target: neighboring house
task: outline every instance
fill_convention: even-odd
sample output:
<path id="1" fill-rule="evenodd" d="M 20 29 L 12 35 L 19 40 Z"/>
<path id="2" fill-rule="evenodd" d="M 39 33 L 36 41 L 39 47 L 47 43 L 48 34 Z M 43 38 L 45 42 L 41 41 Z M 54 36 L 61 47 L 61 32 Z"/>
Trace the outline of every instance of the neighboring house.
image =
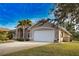
<path id="1" fill-rule="evenodd" d="M 30 41 L 36 41 L 45 42 L 43 41 L 48 42 L 57 42 L 70 41 L 71 32 L 70 34 L 65 28 L 58 26 L 55 25 L 55 24 L 48 22 L 44 24 L 37 24 L 32 26 L 28 28 L 26 25 L 26 27 L 18 26 L 16 29 L 16 35 L 15 39 L 22 39 L 27 40 L 28 39 Z"/>
<path id="2" fill-rule="evenodd" d="M 9 29 L 5 28 L 0 28 L 0 32 L 6 31 L 5 32 L 7 31 L 11 31 Z"/>

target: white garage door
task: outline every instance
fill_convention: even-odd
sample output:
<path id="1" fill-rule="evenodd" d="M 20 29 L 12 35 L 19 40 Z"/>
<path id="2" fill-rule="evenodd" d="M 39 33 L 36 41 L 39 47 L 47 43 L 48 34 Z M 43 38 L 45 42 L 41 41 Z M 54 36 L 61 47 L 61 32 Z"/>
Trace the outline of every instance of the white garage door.
<path id="1" fill-rule="evenodd" d="M 44 41 L 53 42 L 55 38 L 55 34 L 54 30 L 40 30 L 42 31 L 38 30 L 40 31 L 34 31 L 34 41 Z"/>

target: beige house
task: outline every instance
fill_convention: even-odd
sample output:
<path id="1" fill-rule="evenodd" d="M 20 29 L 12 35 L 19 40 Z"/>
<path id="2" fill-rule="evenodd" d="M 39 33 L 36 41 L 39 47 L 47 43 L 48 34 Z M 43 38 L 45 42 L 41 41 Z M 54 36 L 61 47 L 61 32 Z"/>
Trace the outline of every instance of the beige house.
<path id="1" fill-rule="evenodd" d="M 70 41 L 71 33 L 68 32 L 65 28 L 58 26 L 55 25 L 55 24 L 47 22 L 48 23 L 42 24 L 44 25 L 38 24 L 36 24 L 30 27 L 26 26 L 22 27 L 23 26 L 18 26 L 16 29 L 16 35 L 15 39 L 20 39 L 25 40 L 34 41 L 47 42 L 57 42 Z"/>

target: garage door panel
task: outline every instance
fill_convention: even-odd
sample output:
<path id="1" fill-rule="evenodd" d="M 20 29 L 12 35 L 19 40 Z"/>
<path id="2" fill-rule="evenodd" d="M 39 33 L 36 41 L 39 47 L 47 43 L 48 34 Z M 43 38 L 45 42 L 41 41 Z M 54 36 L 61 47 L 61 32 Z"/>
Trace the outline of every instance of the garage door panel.
<path id="1" fill-rule="evenodd" d="M 55 38 L 54 33 L 54 31 L 52 30 L 43 30 L 39 31 L 35 31 L 34 34 L 34 41 L 54 41 L 54 36 Z"/>

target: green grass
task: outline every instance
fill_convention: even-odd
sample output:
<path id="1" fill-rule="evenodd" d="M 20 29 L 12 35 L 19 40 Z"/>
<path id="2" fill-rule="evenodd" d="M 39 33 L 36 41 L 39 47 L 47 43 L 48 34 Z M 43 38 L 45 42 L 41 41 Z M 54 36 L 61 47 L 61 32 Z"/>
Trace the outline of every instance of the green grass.
<path id="1" fill-rule="evenodd" d="M 79 42 L 67 42 L 69 43 L 65 42 L 67 43 L 56 43 L 43 46 L 33 48 L 26 50 L 28 49 L 20 51 L 8 54 L 6 55 L 11 56 L 11 55 L 14 56 L 79 56 Z"/>

